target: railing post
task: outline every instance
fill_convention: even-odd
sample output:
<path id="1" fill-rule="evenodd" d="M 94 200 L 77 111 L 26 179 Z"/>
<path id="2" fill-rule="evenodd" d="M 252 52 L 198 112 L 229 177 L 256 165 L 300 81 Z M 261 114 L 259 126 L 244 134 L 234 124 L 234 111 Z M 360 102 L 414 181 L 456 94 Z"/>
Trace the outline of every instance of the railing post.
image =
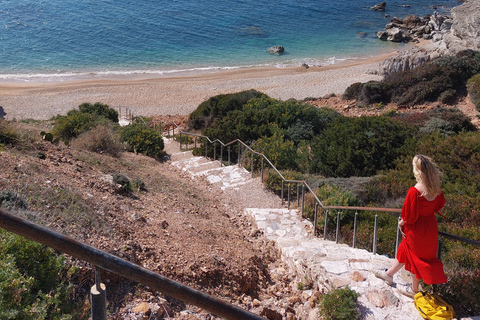
<path id="1" fill-rule="evenodd" d="M 214 156 L 213 161 L 217 160 L 216 159 L 216 141 L 214 141 L 213 144 L 214 152 Z"/>
<path id="2" fill-rule="evenodd" d="M 264 159 L 262 155 L 261 162 L 261 181 L 263 184 L 264 180 Z"/>
<path id="3" fill-rule="evenodd" d="M 290 206 L 290 201 L 291 187 L 291 183 L 288 183 L 287 198 L 288 202 L 287 200 L 287 207 L 289 210 Z"/>
<path id="4" fill-rule="evenodd" d="M 401 237 L 400 228 L 401 227 L 397 226 L 396 238 L 395 251 L 395 258 L 397 255 L 398 249 L 400 242 Z M 398 220 L 402 219 L 400 218 L 402 217 L 398 217 Z"/>
<path id="5" fill-rule="evenodd" d="M 302 184 L 302 201 L 301 214 L 303 218 L 304 216 L 304 210 L 305 194 L 305 186 L 306 185 Z"/>
<path id="6" fill-rule="evenodd" d="M 182 148 L 182 134 L 180 130 L 179 136 L 180 150 L 181 152 Z"/>
<path id="7" fill-rule="evenodd" d="M 356 246 L 357 230 L 358 215 L 358 211 L 356 211 L 355 214 L 354 218 L 354 222 L 353 239 L 352 248 L 355 248 Z"/>
<path id="8" fill-rule="evenodd" d="M 314 236 L 316 236 L 317 232 L 318 215 L 318 202 L 315 202 L 314 217 Z"/>
<path id="9" fill-rule="evenodd" d="M 238 148 L 238 164 L 240 168 L 241 166 L 241 145 L 239 141 L 238 145 L 239 143 Z"/>
<path id="10" fill-rule="evenodd" d="M 227 149 L 228 157 L 228 164 L 230 167 L 231 161 L 231 151 L 230 144 Z"/>
<path id="11" fill-rule="evenodd" d="M 208 140 L 209 139 L 205 138 L 205 158 L 209 157 L 208 156 L 208 151 L 207 153 L 208 147 Z"/>
<path id="12" fill-rule="evenodd" d="M 175 127 L 176 126 L 172 125 L 172 135 L 174 139 L 175 137 L 174 138 L 175 135 Z"/>
<path id="13" fill-rule="evenodd" d="M 325 215 L 324 230 L 324 240 L 326 240 L 327 236 L 327 229 L 328 215 L 328 211 L 327 209 Z"/>
<path id="14" fill-rule="evenodd" d="M 300 185 L 297 181 L 297 195 L 296 193 L 297 199 L 297 208 L 299 207 L 300 203 Z"/>
<path id="15" fill-rule="evenodd" d="M 223 165 L 223 144 L 221 144 L 221 150 L 220 163 L 221 168 Z"/>
<path id="16" fill-rule="evenodd" d="M 91 288 L 90 292 L 91 302 L 91 312 L 92 320 L 107 320 L 106 309 L 106 288 L 104 284 L 100 280 L 100 275 L 96 267 L 94 267 L 95 277 L 95 284 Z"/>
<path id="17" fill-rule="evenodd" d="M 339 240 L 340 226 L 340 211 L 338 211 L 337 214 L 337 218 L 336 235 L 336 242 L 338 245 Z"/>
<path id="18" fill-rule="evenodd" d="M 443 241 L 441 237 L 438 238 L 437 249 L 437 257 L 440 261 L 441 259 L 441 253 L 443 245 Z"/>
<path id="19" fill-rule="evenodd" d="M 281 187 L 281 193 L 282 207 L 284 204 L 284 180 L 282 180 Z"/>
<path id="20" fill-rule="evenodd" d="M 378 214 L 375 215 L 374 230 L 373 247 L 373 253 L 375 256 L 376 252 L 377 246 L 378 226 Z"/>
<path id="21" fill-rule="evenodd" d="M 254 154 L 252 151 L 251 162 L 251 173 L 253 179 L 254 177 Z"/>
<path id="22" fill-rule="evenodd" d="M 197 136 L 195 136 L 194 143 L 194 147 L 196 150 L 197 146 Z"/>

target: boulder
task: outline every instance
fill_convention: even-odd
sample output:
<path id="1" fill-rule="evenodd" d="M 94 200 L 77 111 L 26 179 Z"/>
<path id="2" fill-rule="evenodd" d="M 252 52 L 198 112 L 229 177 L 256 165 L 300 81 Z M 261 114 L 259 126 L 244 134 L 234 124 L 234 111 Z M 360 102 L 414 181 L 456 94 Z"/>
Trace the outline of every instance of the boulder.
<path id="1" fill-rule="evenodd" d="M 383 3 L 377 4 L 373 7 L 371 7 L 372 10 L 379 11 L 385 11 L 386 6 L 386 2 L 381 2 Z"/>
<path id="2" fill-rule="evenodd" d="M 403 25 L 407 27 L 408 28 L 416 27 L 417 26 L 422 25 L 424 24 L 421 18 L 415 15 L 411 14 L 409 15 L 403 19 Z"/>
<path id="3" fill-rule="evenodd" d="M 278 55 L 282 54 L 284 51 L 285 50 L 283 46 L 274 46 L 270 47 L 268 50 L 267 49 L 268 53 Z"/>

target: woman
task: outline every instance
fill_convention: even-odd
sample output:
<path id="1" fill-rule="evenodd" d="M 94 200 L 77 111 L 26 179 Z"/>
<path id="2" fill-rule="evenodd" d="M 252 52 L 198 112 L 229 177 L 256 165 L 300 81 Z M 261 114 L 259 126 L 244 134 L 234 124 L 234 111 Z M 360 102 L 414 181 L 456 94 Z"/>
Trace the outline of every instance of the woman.
<path id="1" fill-rule="evenodd" d="M 447 282 L 442 263 L 437 257 L 438 229 L 435 213 L 442 209 L 445 203 L 445 199 L 440 186 L 441 173 L 431 158 L 423 155 L 416 155 L 413 159 L 412 165 L 417 184 L 409 189 L 402 208 L 399 226 L 403 236 L 403 240 L 399 246 L 395 263 L 389 269 L 381 272 L 374 271 L 375 276 L 382 279 L 389 285 L 393 285 L 393 275 L 403 267 L 412 274 L 412 285 L 404 289 L 397 288 L 401 293 L 413 298 L 419 289 L 419 283 L 422 279 L 427 284 L 434 284 Z"/>

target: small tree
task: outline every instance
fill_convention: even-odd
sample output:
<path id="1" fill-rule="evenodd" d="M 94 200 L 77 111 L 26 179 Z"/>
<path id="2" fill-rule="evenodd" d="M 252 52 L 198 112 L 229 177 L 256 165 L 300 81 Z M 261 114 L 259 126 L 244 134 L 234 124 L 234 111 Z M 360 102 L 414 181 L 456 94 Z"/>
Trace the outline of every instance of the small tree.
<path id="1" fill-rule="evenodd" d="M 137 153 L 141 153 L 151 157 L 157 158 L 163 154 L 164 144 L 162 136 L 158 132 L 153 129 L 146 126 L 142 124 L 135 123 L 126 126 L 121 129 L 121 141 L 128 143 L 128 150 Z"/>

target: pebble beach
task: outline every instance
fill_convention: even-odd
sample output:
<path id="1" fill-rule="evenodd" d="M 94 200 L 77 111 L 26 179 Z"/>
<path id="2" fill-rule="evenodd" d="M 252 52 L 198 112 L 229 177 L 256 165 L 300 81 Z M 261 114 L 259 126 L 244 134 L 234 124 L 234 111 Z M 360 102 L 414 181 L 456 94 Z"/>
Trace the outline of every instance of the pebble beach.
<path id="1" fill-rule="evenodd" d="M 351 83 L 382 79 L 379 75 L 373 74 L 379 63 L 395 52 L 367 58 L 348 60 L 332 65 L 307 68 L 303 66 L 282 68 L 273 67 L 263 68 L 244 68 L 186 75 L 155 76 L 135 75 L 54 82 L 0 82 L 0 104 L 5 120 L 26 119 L 47 120 L 59 114 L 63 115 L 85 102 L 94 103 L 98 102 L 106 104 L 113 108 L 126 107 L 138 115 L 148 116 L 155 115 L 187 115 L 196 109 L 200 103 L 215 95 L 239 92 L 244 90 L 255 89 L 277 99 L 284 100 L 292 98 L 301 100 L 311 96 L 316 98 L 331 94 L 342 94 Z"/>

